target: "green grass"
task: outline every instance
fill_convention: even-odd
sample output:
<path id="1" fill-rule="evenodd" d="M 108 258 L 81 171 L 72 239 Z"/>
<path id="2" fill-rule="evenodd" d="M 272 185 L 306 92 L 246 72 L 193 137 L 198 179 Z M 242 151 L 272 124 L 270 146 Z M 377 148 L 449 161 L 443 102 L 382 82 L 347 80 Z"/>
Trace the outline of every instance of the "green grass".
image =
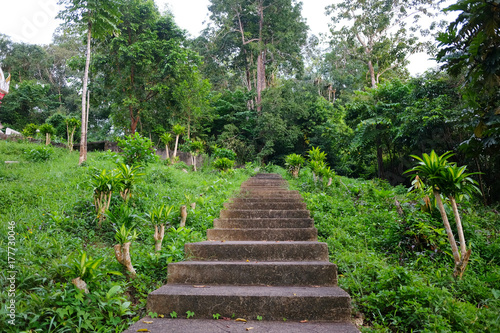
<path id="1" fill-rule="evenodd" d="M 133 280 L 128 280 L 125 275 L 115 275 L 108 272 L 123 272 L 121 265 L 116 261 L 112 247 L 115 243 L 113 226 L 106 222 L 98 230 L 90 178 L 95 173 L 116 168 L 115 162 L 122 160 L 118 155 L 107 152 L 90 153 L 84 166 L 78 166 L 78 152 L 70 153 L 65 149 L 53 148 L 49 160 L 36 162 L 25 153 L 41 147 L 36 144 L 0 141 L 0 260 L 1 264 L 0 281 L 1 287 L 0 298 L 3 305 L 13 297 L 9 293 L 8 247 L 15 248 L 14 263 L 16 287 L 15 300 L 16 309 L 15 326 L 7 325 L 8 332 L 30 331 L 51 332 L 119 332 L 145 314 L 145 304 L 148 293 L 166 283 L 167 263 L 184 260 L 183 243 L 202 240 L 225 202 L 252 173 L 251 169 L 240 169 L 225 175 L 210 169 L 200 172 L 183 172 L 182 167 L 168 166 L 161 162 L 150 164 L 144 169 L 145 175 L 136 184 L 133 197 L 128 204 L 136 215 L 138 238 L 131 246 L 131 260 L 139 276 Z M 176 207 L 171 214 L 161 253 L 154 253 L 154 228 L 144 215 L 153 208 L 164 204 Z M 95 259 L 103 259 L 86 281 L 90 293 L 85 295 L 71 284 L 71 280 L 79 276 L 77 267 L 82 257 L 82 251 Z M 186 196 L 197 202 L 196 210 L 188 209 L 186 229 L 179 228 L 179 207 L 186 202 Z M 114 211 L 123 201 L 116 192 L 112 197 L 110 210 Z M 15 223 L 15 243 L 9 245 L 8 230 L 11 222 Z M 7 324 L 8 310 L 3 306 L 0 310 L 0 321 Z M 4 161 L 20 161 L 15 164 L 5 164 Z"/>
<path id="2" fill-rule="evenodd" d="M 437 208 L 432 215 L 421 211 L 419 199 L 401 187 L 391 187 L 386 182 L 349 179 L 337 176 L 332 186 L 314 185 L 310 172 L 305 168 L 298 180 L 287 177 L 294 188 L 300 190 L 314 219 L 321 241 L 328 243 L 331 261 L 339 266 L 339 285 L 351 294 L 354 313 L 362 313 L 365 319 L 362 332 L 500 332 L 500 221 L 498 214 L 493 209 L 474 203 L 462 202 L 461 209 L 467 244 L 472 248 L 471 261 L 462 280 L 453 280 L 453 259 Z M 395 198 L 401 203 L 405 215 L 401 216 L 396 211 Z"/>
<path id="3" fill-rule="evenodd" d="M 85 166 L 78 166 L 78 153 L 54 148 L 47 161 L 36 162 L 25 153 L 39 147 L 35 144 L 0 141 L 0 300 L 3 305 L 11 299 L 8 260 L 9 247 L 16 249 L 13 266 L 16 270 L 15 327 L 7 325 L 7 332 L 119 332 L 144 315 L 147 294 L 165 283 L 168 263 L 184 260 L 184 243 L 202 240 L 226 201 L 253 172 L 254 165 L 223 175 L 207 166 L 200 172 L 183 172 L 184 165 L 168 166 L 161 162 L 152 163 L 144 170 L 145 176 L 137 182 L 128 205 L 136 216 L 138 239 L 132 243 L 131 258 L 138 275 L 134 280 L 112 272 L 125 272 L 116 260 L 112 247 L 115 243 L 113 226 L 105 220 L 99 230 L 89 180 L 94 173 L 115 168 L 120 156 L 109 152 L 91 153 Z M 430 214 L 420 210 L 420 199 L 400 187 L 393 188 L 384 182 L 336 177 L 331 186 L 313 183 L 310 171 L 302 168 L 299 179 L 291 179 L 282 168 L 269 164 L 263 171 L 281 173 L 289 180 L 292 187 L 301 191 L 318 229 L 320 240 L 328 243 L 331 261 L 338 265 L 340 286 L 349 292 L 352 298 L 353 312 L 364 315 L 363 332 L 500 332 L 500 226 L 498 213 L 494 209 L 471 202 L 460 205 L 467 243 L 472 249 L 471 260 L 462 280 L 455 281 L 452 277 L 453 264 L 448 242 L 437 210 Z M 175 206 L 169 221 L 172 227 L 166 234 L 161 253 L 154 253 L 153 225 L 145 219 L 145 213 L 162 204 Z M 82 274 L 82 254 L 88 266 L 97 261 L 95 269 L 87 270 L 85 274 L 90 294 L 85 294 L 74 287 L 71 280 Z M 188 197 L 197 202 L 195 211 L 189 210 L 186 229 L 179 228 L 179 206 L 186 203 Z M 115 212 L 124 201 L 114 192 L 110 209 Z M 8 244 L 11 222 L 15 222 L 15 245 Z M 2 306 L 0 310 L 0 322 L 7 323 L 9 310 Z M 404 217 L 398 214 L 395 207 L 396 198 L 404 209 Z M 4 164 L 5 160 L 21 162 L 17 164 Z"/>

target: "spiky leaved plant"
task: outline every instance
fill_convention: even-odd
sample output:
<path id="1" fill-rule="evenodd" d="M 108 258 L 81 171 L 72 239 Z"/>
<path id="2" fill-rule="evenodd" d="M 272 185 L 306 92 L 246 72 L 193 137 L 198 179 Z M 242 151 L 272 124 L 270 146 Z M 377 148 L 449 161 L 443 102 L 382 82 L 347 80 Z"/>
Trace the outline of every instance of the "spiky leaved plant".
<path id="1" fill-rule="evenodd" d="M 477 189 L 475 181 L 469 177 L 475 173 L 465 173 L 466 166 L 458 167 L 453 163 L 448 162 L 448 158 L 454 155 L 451 151 L 438 156 L 433 149 L 429 155 L 424 153 L 421 158 L 418 156 L 410 155 L 418 161 L 416 166 L 404 173 L 413 172 L 417 173 L 414 177 L 418 176 L 424 183 L 431 187 L 447 233 L 449 242 L 451 246 L 455 264 L 454 273 L 454 277 L 462 277 L 464 271 L 467 265 L 471 251 L 466 249 L 466 244 L 462 226 L 456 202 L 456 195 L 466 195 L 470 194 Z M 457 227 L 460 243 L 460 251 L 458 247 L 454 236 L 442 201 L 441 194 L 448 196 L 452 205 Z"/>
<path id="2" fill-rule="evenodd" d="M 288 171 L 291 173 L 294 178 L 298 178 L 299 172 L 302 165 L 304 164 L 305 160 L 301 155 L 297 154 L 290 154 L 285 157 L 285 164 L 288 168 Z"/>

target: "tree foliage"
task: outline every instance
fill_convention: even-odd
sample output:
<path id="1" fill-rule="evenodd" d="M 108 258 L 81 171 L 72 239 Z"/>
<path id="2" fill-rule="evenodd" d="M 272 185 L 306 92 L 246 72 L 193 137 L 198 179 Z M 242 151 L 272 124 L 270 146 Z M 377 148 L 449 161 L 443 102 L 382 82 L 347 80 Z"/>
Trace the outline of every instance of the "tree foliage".
<path id="1" fill-rule="evenodd" d="M 380 82 L 380 78 L 390 71 L 403 68 L 408 62 L 408 57 L 412 54 L 423 51 L 430 47 L 431 43 L 422 41 L 417 34 L 419 32 L 424 35 L 429 34 L 429 29 L 424 29 L 417 23 L 422 15 L 432 16 L 437 9 L 438 3 L 434 4 L 424 0 L 399 1 L 395 0 L 373 0 L 344 1 L 328 6 L 327 11 L 332 20 L 331 32 L 333 37 L 331 43 L 339 45 L 343 53 L 347 53 L 349 61 L 362 61 L 365 65 L 365 71 L 370 79 L 370 84 L 374 89 Z"/>

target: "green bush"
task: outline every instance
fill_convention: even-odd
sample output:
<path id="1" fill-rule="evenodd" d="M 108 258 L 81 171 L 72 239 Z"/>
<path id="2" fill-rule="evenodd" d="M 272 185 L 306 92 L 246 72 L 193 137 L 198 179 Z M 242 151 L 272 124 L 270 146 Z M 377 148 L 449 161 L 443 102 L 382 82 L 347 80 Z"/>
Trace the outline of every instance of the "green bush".
<path id="1" fill-rule="evenodd" d="M 37 132 L 38 126 L 32 123 L 26 125 L 22 132 L 25 137 L 35 137 Z"/>
<path id="2" fill-rule="evenodd" d="M 38 147 L 28 150 L 27 149 L 24 153 L 26 160 L 33 162 L 41 162 L 49 160 L 54 154 L 54 152 L 53 148 L 45 146 L 38 146 Z"/>
<path id="3" fill-rule="evenodd" d="M 153 142 L 149 138 L 143 137 L 137 132 L 132 136 L 127 136 L 123 139 L 117 139 L 118 145 L 122 150 L 121 155 L 123 156 L 125 164 L 129 165 L 140 164 L 146 165 L 159 160 L 159 158 L 156 154 Z"/>
<path id="4" fill-rule="evenodd" d="M 222 158 L 217 158 L 213 163 L 213 167 L 221 171 L 223 171 L 225 172 L 233 168 L 235 162 L 234 161 L 224 157 Z"/>
<path id="5" fill-rule="evenodd" d="M 222 158 L 226 158 L 230 160 L 236 160 L 237 154 L 232 150 L 224 148 L 219 147 L 216 145 L 215 145 L 211 147 L 212 151 L 212 157 L 216 158 L 214 159 Z"/>

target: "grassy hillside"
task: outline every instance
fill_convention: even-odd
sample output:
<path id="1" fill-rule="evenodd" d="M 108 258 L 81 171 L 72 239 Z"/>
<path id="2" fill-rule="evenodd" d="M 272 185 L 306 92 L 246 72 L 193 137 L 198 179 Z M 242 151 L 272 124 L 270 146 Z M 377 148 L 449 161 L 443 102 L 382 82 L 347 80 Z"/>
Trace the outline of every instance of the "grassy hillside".
<path id="1" fill-rule="evenodd" d="M 185 172 L 182 165 L 175 167 L 158 162 L 145 167 L 144 175 L 138 182 L 128 205 L 132 210 L 127 214 L 138 223 L 136 230 L 140 236 L 131 245 L 131 260 L 138 274 L 137 278 L 130 280 L 125 276 L 107 272 L 125 272 L 114 256 L 115 232 L 113 226 L 105 220 L 100 230 L 97 226 L 96 213 L 90 184 L 91 176 L 105 169 L 110 170 L 116 167 L 115 161 L 121 158 L 114 153 L 90 153 L 86 166 L 78 167 L 78 153 L 51 147 L 48 161 L 36 161 L 36 156 L 45 154 L 40 145 L 0 141 L 0 261 L 1 303 L 15 301 L 15 326 L 7 325 L 9 332 L 27 331 L 54 332 L 119 332 L 143 315 L 147 293 L 166 283 L 166 267 L 168 262 L 183 260 L 183 243 L 201 240 L 221 209 L 222 205 L 251 173 L 253 169 L 240 169 L 229 175 L 222 176 L 216 171 L 206 168 L 206 172 Z M 173 212 L 168 219 L 173 229 L 167 229 L 161 253 L 154 253 L 154 227 L 145 214 L 163 204 L 174 206 Z M 179 229 L 179 207 L 188 202 L 197 202 L 195 210 L 188 209 L 186 229 Z M 72 285 L 71 280 L 84 274 L 90 293 L 85 295 Z M 111 199 L 111 211 L 117 212 L 123 200 L 116 192 Z M 15 271 L 15 298 L 9 295 L 10 271 Z M 0 321 L 7 324 L 9 310 L 2 306 L 0 310 Z M 20 161 L 15 164 L 5 164 L 4 161 Z M 96 266 L 93 270 L 92 264 L 101 259 Z M 13 267 L 9 268 L 9 256 Z M 43 153 L 33 153 L 34 149 Z"/>
<path id="2" fill-rule="evenodd" d="M 206 165 L 201 172 L 183 171 L 184 165 L 169 166 L 160 161 L 148 165 L 133 191 L 124 220 L 107 218 L 98 229 L 91 185 L 92 175 L 115 168 L 121 157 L 111 153 L 91 153 L 85 166 L 77 167 L 78 155 L 62 149 L 53 149 L 46 152 L 39 145 L 0 141 L 0 297 L 2 304 L 14 304 L 15 327 L 9 324 L 10 308 L 0 308 L 0 321 L 7 324 L 8 332 L 120 332 L 132 322 L 144 315 L 147 294 L 166 282 L 166 268 L 169 262 L 183 260 L 183 243 L 201 240 L 226 201 L 245 179 L 256 171 L 252 164 L 223 176 Z M 500 332 L 500 218 L 496 210 L 465 202 L 460 205 L 468 245 L 472 248 L 471 260 L 462 280 L 452 279 L 453 261 L 438 212 L 423 212 L 418 198 L 402 187 L 393 188 L 384 182 L 336 177 L 331 186 L 316 184 L 307 168 L 301 171 L 300 179 L 292 179 L 280 167 L 270 166 L 264 170 L 280 173 L 289 180 L 292 187 L 301 191 L 319 229 L 320 240 L 329 244 L 331 260 L 339 266 L 339 282 L 353 297 L 353 314 L 366 332 Z M 137 223 L 138 238 L 131 243 L 131 259 L 138 277 L 130 280 L 115 258 L 113 248 L 117 224 Z M 163 204 L 172 205 L 174 209 L 168 220 L 173 228 L 166 232 L 161 253 L 154 253 L 153 226 L 146 214 Z M 179 228 L 179 206 L 193 202 L 197 203 L 195 210 L 189 209 L 186 229 Z M 70 282 L 80 276 L 87 282 L 89 293 L 85 294 Z M 114 192 L 110 212 L 117 214 L 124 200 Z M 403 213 L 396 211 L 395 199 L 402 205 Z M 4 164 L 13 160 L 21 163 Z M 13 285 L 15 296 L 10 291 Z"/>
<path id="3" fill-rule="evenodd" d="M 474 203 L 463 202 L 460 206 L 467 244 L 473 250 L 470 263 L 462 279 L 454 281 L 453 276 L 453 259 L 445 231 L 437 208 L 430 213 L 423 212 L 421 198 L 407 191 L 405 187 L 392 187 L 385 182 L 337 177 L 330 187 L 314 184 L 310 172 L 305 169 L 298 180 L 290 180 L 294 188 L 300 190 L 319 230 L 320 240 L 328 243 L 331 259 L 339 268 L 339 285 L 348 291 L 353 299 L 354 313 L 358 323 L 363 319 L 365 327 L 361 330 L 370 332 L 500 332 L 500 216 L 497 210 Z M 403 211 L 397 212 L 396 199 Z"/>

